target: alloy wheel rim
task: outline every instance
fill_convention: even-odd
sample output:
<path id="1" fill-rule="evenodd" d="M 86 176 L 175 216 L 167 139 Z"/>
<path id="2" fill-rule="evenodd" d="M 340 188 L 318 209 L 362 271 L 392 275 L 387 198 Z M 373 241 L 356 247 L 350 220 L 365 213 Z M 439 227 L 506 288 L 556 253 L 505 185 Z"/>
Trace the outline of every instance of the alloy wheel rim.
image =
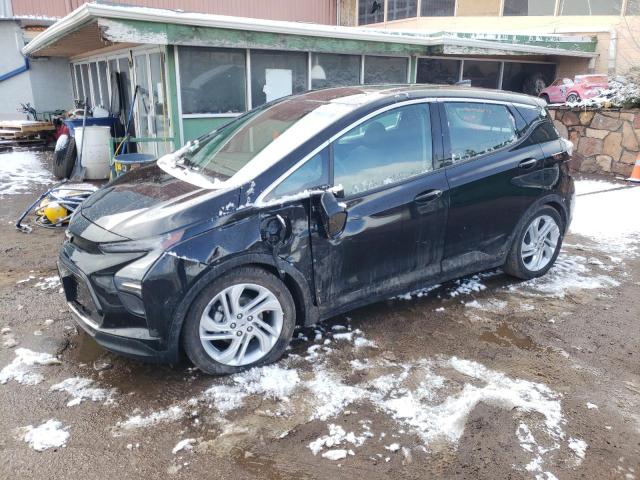
<path id="1" fill-rule="evenodd" d="M 262 359 L 272 350 L 280 336 L 283 326 L 283 308 L 276 296 L 268 289 L 260 285 L 249 283 L 243 283 L 228 287 L 220 292 L 208 303 L 201 316 L 199 328 L 199 335 L 202 346 L 210 357 L 219 363 L 230 366 L 241 366 L 250 364 Z"/>
<path id="2" fill-rule="evenodd" d="M 557 248 L 560 236 L 560 230 L 554 219 L 548 215 L 544 215 L 535 218 L 528 227 L 522 241 L 521 250 L 521 257 L 524 264 L 527 269 L 533 272 L 539 271 L 545 268 L 552 260 Z"/>

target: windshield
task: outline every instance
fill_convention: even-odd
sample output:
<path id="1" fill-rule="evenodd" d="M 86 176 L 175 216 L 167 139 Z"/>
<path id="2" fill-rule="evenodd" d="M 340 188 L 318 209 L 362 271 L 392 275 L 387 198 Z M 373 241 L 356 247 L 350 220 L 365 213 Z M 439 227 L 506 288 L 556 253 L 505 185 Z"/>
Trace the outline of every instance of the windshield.
<path id="1" fill-rule="evenodd" d="M 195 167 L 207 175 L 221 180 L 225 180 L 231 177 L 273 143 L 278 142 L 284 132 L 301 119 L 321 106 L 326 103 L 305 99 L 297 99 L 283 101 L 253 110 L 229 123 L 221 128 L 202 137 L 195 141 L 192 148 L 186 150 L 181 159 L 188 166 Z"/>

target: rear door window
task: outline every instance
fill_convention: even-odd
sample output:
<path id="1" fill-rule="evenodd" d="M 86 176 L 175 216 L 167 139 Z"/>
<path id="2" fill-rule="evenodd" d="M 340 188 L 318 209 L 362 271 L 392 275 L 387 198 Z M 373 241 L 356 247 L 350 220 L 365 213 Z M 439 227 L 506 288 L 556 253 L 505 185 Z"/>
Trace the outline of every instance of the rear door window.
<path id="1" fill-rule="evenodd" d="M 497 104 L 462 102 L 446 102 L 444 106 L 445 116 L 449 131 L 451 154 L 451 159 L 453 163 L 469 160 L 492 152 L 514 143 L 517 139 L 515 119 L 505 105 Z"/>
<path id="2" fill-rule="evenodd" d="M 346 196 L 352 196 L 387 185 L 391 185 L 409 178 L 433 170 L 433 152 L 429 104 L 415 104 L 394 109 L 380 114 L 364 122 L 341 136 L 333 145 L 334 173 L 334 185 L 342 185 Z"/>

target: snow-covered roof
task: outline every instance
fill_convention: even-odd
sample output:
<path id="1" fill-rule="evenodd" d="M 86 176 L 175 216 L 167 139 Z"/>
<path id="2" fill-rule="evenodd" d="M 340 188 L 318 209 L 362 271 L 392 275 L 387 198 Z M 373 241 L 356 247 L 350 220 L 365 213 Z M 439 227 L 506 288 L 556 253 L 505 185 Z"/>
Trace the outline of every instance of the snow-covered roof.
<path id="1" fill-rule="evenodd" d="M 468 38 L 459 34 L 388 31 L 382 31 L 369 28 L 346 27 L 260 19 L 185 12 L 141 7 L 120 6 L 86 3 L 58 21 L 31 41 L 22 51 L 27 55 L 33 54 L 89 23 L 98 19 L 143 21 L 148 22 L 238 30 L 345 40 L 354 40 L 424 46 L 437 46 L 444 45 L 460 47 L 482 48 L 513 53 L 572 56 L 587 58 L 597 56 L 594 52 L 519 43 L 519 44 L 473 37 Z"/>

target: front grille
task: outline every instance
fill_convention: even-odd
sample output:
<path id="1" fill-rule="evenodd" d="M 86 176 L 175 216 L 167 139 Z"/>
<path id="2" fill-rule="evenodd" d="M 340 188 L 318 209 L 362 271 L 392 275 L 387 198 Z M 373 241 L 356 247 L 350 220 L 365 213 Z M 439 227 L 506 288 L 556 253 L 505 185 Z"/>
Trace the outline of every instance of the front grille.
<path id="1" fill-rule="evenodd" d="M 93 242 L 82 237 L 77 235 L 70 235 L 69 242 L 73 244 L 77 248 L 88 253 L 99 254 L 101 253 L 97 243 Z"/>
<path id="2" fill-rule="evenodd" d="M 67 301 L 73 303 L 74 305 L 80 312 L 99 324 L 102 322 L 102 318 L 94 301 L 89 287 L 83 279 L 72 273 L 61 278 Z"/>

